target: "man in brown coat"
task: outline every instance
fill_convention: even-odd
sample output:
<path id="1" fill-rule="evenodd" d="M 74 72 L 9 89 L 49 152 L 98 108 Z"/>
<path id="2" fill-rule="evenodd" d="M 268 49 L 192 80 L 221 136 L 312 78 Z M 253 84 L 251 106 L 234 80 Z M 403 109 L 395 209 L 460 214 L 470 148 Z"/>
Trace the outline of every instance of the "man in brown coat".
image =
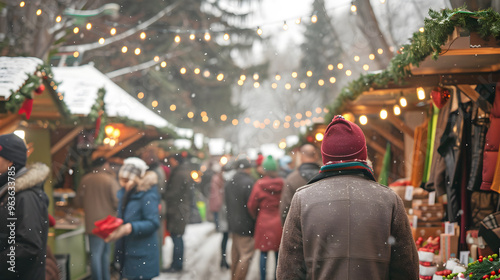
<path id="1" fill-rule="evenodd" d="M 292 200 L 288 216 L 284 226 L 278 264 L 277 279 L 394 279 L 417 280 L 419 265 L 417 252 L 403 203 L 397 194 L 385 186 L 379 184 L 375 181 L 373 172 L 367 162 L 366 141 L 362 130 L 355 124 L 348 121 L 337 115 L 326 129 L 321 151 L 324 165 L 318 176 L 312 179 L 310 184 L 298 189 Z"/>
<path id="2" fill-rule="evenodd" d="M 85 231 L 88 236 L 91 258 L 91 273 L 93 279 L 110 279 L 110 260 L 109 256 L 110 252 L 110 244 L 106 243 L 103 239 L 93 234 L 92 231 L 95 227 L 94 223 L 99 220 L 105 218 L 109 215 L 113 216 L 117 215 L 118 200 L 117 193 L 120 187 L 114 173 L 111 170 L 109 163 L 103 158 L 98 158 L 92 162 L 92 171 L 85 175 L 81 180 L 77 190 L 77 204 L 84 209 L 85 215 Z"/>
<path id="3" fill-rule="evenodd" d="M 285 180 L 285 184 L 281 196 L 280 206 L 281 220 L 283 226 L 285 221 L 285 220 L 288 213 L 291 201 L 293 196 L 297 189 L 307 184 L 308 181 L 318 174 L 320 167 L 317 162 L 319 158 L 319 153 L 314 145 L 310 144 L 305 144 L 300 147 L 299 153 L 301 165 L 295 170 L 287 176 Z"/>

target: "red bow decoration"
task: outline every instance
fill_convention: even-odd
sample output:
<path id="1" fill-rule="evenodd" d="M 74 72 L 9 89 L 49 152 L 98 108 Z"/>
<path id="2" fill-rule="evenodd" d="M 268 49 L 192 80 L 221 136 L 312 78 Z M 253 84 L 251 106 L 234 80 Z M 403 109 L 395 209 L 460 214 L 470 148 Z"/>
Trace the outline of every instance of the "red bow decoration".
<path id="1" fill-rule="evenodd" d="M 33 99 L 29 98 L 26 98 L 23 103 L 19 110 L 18 109 L 18 114 L 26 113 L 26 117 L 29 121 L 32 112 L 33 104 Z"/>
<path id="2" fill-rule="evenodd" d="M 448 89 L 440 87 L 435 87 L 431 92 L 431 97 L 436 107 L 440 109 L 444 106 L 449 99 L 450 97 L 450 93 Z"/>
<path id="3" fill-rule="evenodd" d="M 93 234 L 98 236 L 102 238 L 103 239 L 107 238 L 109 235 L 121 225 L 123 224 L 123 220 L 119 218 L 109 215 L 105 218 L 97 221 L 93 224 L 97 227 L 92 230 Z"/>

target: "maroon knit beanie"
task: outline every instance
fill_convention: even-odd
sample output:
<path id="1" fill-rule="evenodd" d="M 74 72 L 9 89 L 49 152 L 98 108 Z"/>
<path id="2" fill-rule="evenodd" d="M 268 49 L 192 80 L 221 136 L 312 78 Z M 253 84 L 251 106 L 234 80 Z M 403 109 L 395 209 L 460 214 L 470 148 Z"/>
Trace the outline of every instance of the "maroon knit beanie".
<path id="1" fill-rule="evenodd" d="M 366 140 L 362 131 L 358 125 L 346 120 L 341 116 L 339 115 L 334 117 L 332 121 L 325 130 L 324 137 L 321 148 L 322 157 L 324 165 L 350 161 L 367 161 L 367 155 Z"/>

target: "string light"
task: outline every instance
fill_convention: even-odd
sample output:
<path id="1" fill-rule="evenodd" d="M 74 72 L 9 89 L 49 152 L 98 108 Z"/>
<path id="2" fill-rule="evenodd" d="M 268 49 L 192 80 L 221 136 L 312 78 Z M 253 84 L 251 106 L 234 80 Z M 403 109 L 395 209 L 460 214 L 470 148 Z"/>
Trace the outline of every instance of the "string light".
<path id="1" fill-rule="evenodd" d="M 312 116 L 312 112 L 310 111 L 306 111 L 305 115 L 308 117 L 311 117 Z"/>
<path id="2" fill-rule="evenodd" d="M 318 85 L 321 86 L 323 86 L 325 83 L 323 79 L 319 79 L 318 81 Z"/>
<path id="3" fill-rule="evenodd" d="M 291 88 L 291 84 L 290 83 L 286 83 L 285 85 L 285 89 L 288 90 L 292 89 Z"/>
<path id="4" fill-rule="evenodd" d="M 137 95 L 138 99 L 143 99 L 144 97 L 144 93 L 143 92 L 139 92 Z"/>
<path id="5" fill-rule="evenodd" d="M 208 122 L 209 119 L 208 116 L 204 116 L 203 118 L 202 116 L 202 121 L 204 122 Z"/>
<path id="6" fill-rule="evenodd" d="M 111 28 L 110 33 L 110 35 L 114 36 L 115 34 L 116 36 L 116 31 L 117 33 L 116 28 Z"/>
<path id="7" fill-rule="evenodd" d="M 86 25 L 86 29 L 89 30 L 93 29 L 92 28 L 92 24 L 91 23 L 87 23 Z"/>
<path id="8" fill-rule="evenodd" d="M 176 110 L 176 106 L 177 105 L 173 104 L 170 106 L 170 110 L 173 111 L 175 111 Z"/>
<path id="9" fill-rule="evenodd" d="M 407 101 L 405 97 L 401 97 L 399 101 L 399 102 L 402 107 L 406 107 L 407 105 Z"/>
<path id="10" fill-rule="evenodd" d="M 370 54 L 369 57 L 370 60 L 374 60 L 375 59 L 375 55 L 374 54 Z"/>
<path id="11" fill-rule="evenodd" d="M 253 76 L 254 81 L 255 80 L 258 80 L 259 78 L 259 76 L 256 72 Z"/>
<path id="12" fill-rule="evenodd" d="M 351 12 L 355 13 L 357 10 L 357 8 L 355 4 L 353 3 L 352 3 L 350 8 Z"/>
<path id="13" fill-rule="evenodd" d="M 360 58 L 360 57 L 356 55 L 355 57 L 354 55 L 354 60 L 355 62 L 359 62 Z"/>
<path id="14" fill-rule="evenodd" d="M 383 52 L 383 49 L 380 48 L 377 50 L 378 54 L 383 54 L 384 50 Z"/>
<path id="15" fill-rule="evenodd" d="M 259 88 L 260 87 L 260 83 L 258 82 L 254 82 L 253 86 L 254 84 L 254 88 Z"/>
<path id="16" fill-rule="evenodd" d="M 344 66 L 342 63 L 338 63 L 337 68 L 340 70 L 342 70 Z"/>
<path id="17" fill-rule="evenodd" d="M 272 83 L 271 87 L 274 89 L 276 89 L 278 87 L 277 83 Z"/>
<path id="18" fill-rule="evenodd" d="M 226 121 L 227 119 L 227 115 L 224 114 L 220 116 L 221 121 Z"/>
<path id="19" fill-rule="evenodd" d="M 423 33 L 425 31 L 424 27 L 420 27 L 419 30 L 419 32 Z"/>
<path id="20" fill-rule="evenodd" d="M 232 122 L 233 125 L 236 126 L 238 125 L 239 121 L 237 119 L 233 119 Z"/>
<path id="21" fill-rule="evenodd" d="M 311 22 L 313 23 L 316 23 L 318 19 L 317 15 L 313 15 L 311 18 Z"/>
<path id="22" fill-rule="evenodd" d="M 197 76 L 201 71 L 200 68 L 195 68 L 194 71 L 194 72 Z"/>
<path id="23" fill-rule="evenodd" d="M 292 78 L 297 78 L 298 75 L 297 72 L 292 72 L 291 74 Z"/>
<path id="24" fill-rule="evenodd" d="M 103 43 L 104 45 L 105 39 L 101 37 L 98 42 L 100 42 L 98 43 L 102 45 Z"/>
<path id="25" fill-rule="evenodd" d="M 222 81 L 224 79 L 224 75 L 221 73 L 217 75 L 217 79 L 218 81 Z"/>
<path id="26" fill-rule="evenodd" d="M 346 70 L 345 74 L 346 72 L 346 76 L 351 76 L 352 75 L 352 71 L 350 70 Z"/>
<path id="27" fill-rule="evenodd" d="M 336 82 L 336 78 L 334 77 L 330 77 L 329 81 L 330 81 L 331 84 L 334 84 Z"/>
<path id="28" fill-rule="evenodd" d="M 286 22 L 287 21 L 285 21 L 282 28 L 283 28 L 283 30 L 287 31 L 288 30 L 288 26 Z"/>
<path id="29" fill-rule="evenodd" d="M 333 64 L 329 64 L 328 66 L 328 70 L 330 70 L 330 71 L 334 69 L 334 68 Z"/>
<path id="30" fill-rule="evenodd" d="M 207 70 L 206 69 L 203 73 L 203 76 L 206 78 L 210 77 L 211 73 Z"/>
<path id="31" fill-rule="evenodd" d="M 79 32 L 79 28 L 77 27 L 76 26 L 73 30 L 74 34 L 80 33 Z"/>
<path id="32" fill-rule="evenodd" d="M 281 81 L 281 75 L 278 74 L 275 76 L 275 80 L 279 81 L 280 79 Z"/>
<path id="33" fill-rule="evenodd" d="M 181 40 L 180 36 L 178 35 L 177 34 L 174 38 L 174 42 L 179 43 Z"/>
<path id="34" fill-rule="evenodd" d="M 195 34 L 194 35 L 193 33 L 189 35 L 189 39 L 191 40 L 195 40 L 196 37 Z"/>
<path id="35" fill-rule="evenodd" d="M 361 115 L 359 118 L 359 121 L 361 125 L 366 125 L 368 121 L 367 117 L 365 115 Z"/>
<path id="36" fill-rule="evenodd" d="M 204 39 L 207 41 L 210 41 L 211 40 L 211 36 L 210 33 L 206 32 L 204 35 Z"/>
<path id="37" fill-rule="evenodd" d="M 311 77 L 313 74 L 313 72 L 309 70 L 309 71 L 306 72 L 307 77 Z"/>
<path id="38" fill-rule="evenodd" d="M 394 113 L 395 115 L 399 115 L 401 114 L 401 110 L 399 106 L 396 104 L 395 104 L 393 108 Z"/>
<path id="39" fill-rule="evenodd" d="M 257 33 L 260 37 L 263 33 L 262 29 L 259 27 L 258 27 L 256 33 L 257 31 Z"/>
<path id="40" fill-rule="evenodd" d="M 383 120 L 387 119 L 388 115 L 388 113 L 386 109 L 382 109 L 380 112 L 380 118 Z"/>
<path id="41" fill-rule="evenodd" d="M 56 18 L 56 22 L 59 23 L 61 22 L 62 18 L 61 16 L 57 16 Z"/>
<path id="42" fill-rule="evenodd" d="M 301 113 L 297 113 L 295 117 L 300 120 L 301 118 L 302 120 L 302 114 Z"/>
<path id="43" fill-rule="evenodd" d="M 187 70 L 185 67 L 183 67 L 179 70 L 182 75 L 186 74 Z"/>
<path id="44" fill-rule="evenodd" d="M 297 18 L 295 21 L 295 25 L 296 23 L 297 25 L 301 23 L 301 18 Z"/>
<path id="45" fill-rule="evenodd" d="M 75 58 L 79 57 L 79 52 L 77 51 L 76 50 L 73 54 L 73 55 Z"/>
<path id="46" fill-rule="evenodd" d="M 141 49 L 140 48 L 136 48 L 134 51 L 135 56 L 136 55 L 139 55 L 141 53 Z"/>
<path id="47" fill-rule="evenodd" d="M 146 39 L 146 33 L 145 32 L 141 32 L 140 35 L 140 39 L 142 40 Z"/>
<path id="48" fill-rule="evenodd" d="M 369 65 L 368 64 L 364 64 L 363 66 L 363 70 L 368 71 L 369 69 Z"/>
<path id="49" fill-rule="evenodd" d="M 245 123 L 248 124 L 249 124 L 251 120 L 249 119 L 251 118 L 246 117 L 244 120 Z"/>
<path id="50" fill-rule="evenodd" d="M 317 114 L 319 114 L 323 111 L 322 110 L 320 107 L 317 107 L 315 111 L 316 111 Z"/>
<path id="51" fill-rule="evenodd" d="M 242 86 L 244 83 L 244 81 L 242 80 L 238 80 L 237 84 L 240 86 Z"/>
<path id="52" fill-rule="evenodd" d="M 190 111 L 190 112 L 187 113 L 187 117 L 191 119 L 192 118 L 194 117 L 194 113 Z"/>
<path id="53" fill-rule="evenodd" d="M 128 49 L 128 47 L 124 46 L 123 46 L 121 50 L 123 54 L 124 53 L 127 53 Z"/>
<path id="54" fill-rule="evenodd" d="M 290 126 L 291 125 L 287 122 L 283 124 L 284 129 L 285 128 L 289 128 Z"/>
<path id="55" fill-rule="evenodd" d="M 23 1 L 21 1 L 19 5 L 20 5 L 21 9 L 23 7 L 25 7 L 25 2 Z"/>
<path id="56" fill-rule="evenodd" d="M 230 39 L 230 37 L 228 33 L 225 33 L 223 37 L 224 40 L 226 41 Z"/>
<path id="57" fill-rule="evenodd" d="M 270 123 L 270 119 L 266 118 L 265 120 L 264 118 L 264 123 L 265 125 L 269 125 Z"/>
<path id="58" fill-rule="evenodd" d="M 154 100 L 152 103 L 152 107 L 154 108 L 158 106 L 158 101 Z"/>
<path id="59" fill-rule="evenodd" d="M 306 87 L 306 83 L 305 82 L 301 82 L 303 83 L 299 83 L 301 84 L 299 85 L 301 89 L 305 89 Z"/>
<path id="60" fill-rule="evenodd" d="M 40 9 L 39 8 L 36 12 L 36 15 L 39 16 L 42 14 L 42 10 Z"/>
<path id="61" fill-rule="evenodd" d="M 386 0 L 380 0 L 381 5 L 382 4 L 385 4 L 386 2 Z"/>
<path id="62" fill-rule="evenodd" d="M 424 100 L 426 97 L 425 91 L 424 91 L 423 87 L 419 87 L 415 90 L 417 90 L 417 96 L 419 100 Z"/>

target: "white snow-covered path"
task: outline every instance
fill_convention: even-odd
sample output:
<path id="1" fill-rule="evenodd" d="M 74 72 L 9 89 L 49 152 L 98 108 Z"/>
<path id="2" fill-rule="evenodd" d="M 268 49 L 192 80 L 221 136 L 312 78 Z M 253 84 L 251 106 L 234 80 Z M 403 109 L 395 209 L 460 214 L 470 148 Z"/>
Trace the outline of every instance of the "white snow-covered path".
<path id="1" fill-rule="evenodd" d="M 220 250 L 222 234 L 216 231 L 214 223 L 206 222 L 197 224 L 189 224 L 183 237 L 184 243 L 184 269 L 182 273 L 161 273 L 161 275 L 154 280 L 231 280 L 230 270 L 220 268 L 221 255 Z M 260 252 L 256 251 L 252 261 L 246 280 L 260 280 L 259 264 Z M 163 250 L 163 261 L 164 267 L 169 267 L 172 259 L 173 242 L 167 236 Z M 270 280 L 274 279 L 274 269 L 271 269 L 275 263 L 274 254 L 269 254 L 268 267 L 266 278 Z M 231 258 L 230 254 L 232 242 L 230 237 L 227 246 L 227 260 L 230 265 Z"/>

